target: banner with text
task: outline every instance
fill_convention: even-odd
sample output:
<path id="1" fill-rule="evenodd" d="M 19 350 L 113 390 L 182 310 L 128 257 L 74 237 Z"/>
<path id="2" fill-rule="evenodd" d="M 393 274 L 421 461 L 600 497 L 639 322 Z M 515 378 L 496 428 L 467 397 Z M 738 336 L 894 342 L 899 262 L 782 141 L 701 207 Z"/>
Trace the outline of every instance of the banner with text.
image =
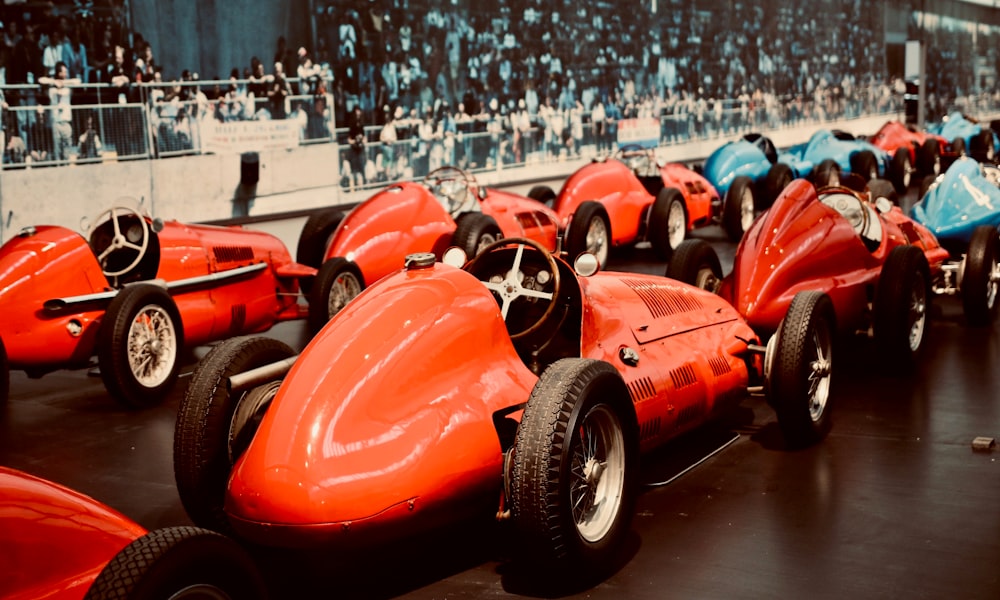
<path id="1" fill-rule="evenodd" d="M 651 118 L 639 118 L 623 119 L 618 122 L 617 141 L 619 147 L 630 146 L 639 146 L 647 148 L 654 148 L 659 145 L 660 137 L 660 123 L 658 119 L 650 117 Z"/>
<path id="2" fill-rule="evenodd" d="M 296 120 L 274 120 L 242 121 L 222 123 L 215 121 L 211 121 L 203 125 L 202 151 L 208 153 L 238 153 L 271 149 L 288 149 L 299 145 L 301 126 Z"/>

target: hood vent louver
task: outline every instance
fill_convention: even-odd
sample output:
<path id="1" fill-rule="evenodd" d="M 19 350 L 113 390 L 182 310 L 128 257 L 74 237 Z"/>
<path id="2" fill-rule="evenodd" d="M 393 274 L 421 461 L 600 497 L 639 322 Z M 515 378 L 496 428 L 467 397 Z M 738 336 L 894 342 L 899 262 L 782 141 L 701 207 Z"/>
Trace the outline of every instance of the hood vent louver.
<path id="1" fill-rule="evenodd" d="M 714 375 L 718 377 L 730 372 L 731 368 L 727 360 L 720 355 L 709 360 L 709 364 Z"/>
<path id="2" fill-rule="evenodd" d="M 657 318 L 702 309 L 703 305 L 700 299 L 683 289 L 676 286 L 643 279 L 623 278 L 622 283 L 632 289 L 646 305 L 653 317 Z"/>
<path id="3" fill-rule="evenodd" d="M 656 395 L 656 389 L 649 377 L 644 377 L 628 383 L 628 388 L 634 404 L 641 401 Z"/>
<path id="4" fill-rule="evenodd" d="M 233 262 L 241 262 L 253 260 L 254 256 L 253 249 L 249 246 L 214 246 L 212 250 L 216 263 Z"/>
<path id="5" fill-rule="evenodd" d="M 688 386 L 693 385 L 697 382 L 697 379 L 694 368 L 689 364 L 673 370 L 669 373 L 675 389 L 681 389 Z"/>

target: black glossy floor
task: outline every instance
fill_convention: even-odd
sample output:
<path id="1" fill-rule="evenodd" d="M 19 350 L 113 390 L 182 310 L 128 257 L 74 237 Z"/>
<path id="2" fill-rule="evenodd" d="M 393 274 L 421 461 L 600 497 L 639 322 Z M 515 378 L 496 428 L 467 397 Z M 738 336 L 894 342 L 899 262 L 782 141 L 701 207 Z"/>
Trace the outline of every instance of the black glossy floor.
<path id="1" fill-rule="evenodd" d="M 552 588 L 540 577 L 522 572 L 509 561 L 510 546 L 491 523 L 466 525 L 433 538 L 398 543 L 370 554 L 297 556 L 268 550 L 257 553 L 275 598 L 495 598 L 500 597 L 651 598 L 907 598 L 1000 598 L 1000 450 L 977 452 L 970 445 L 977 436 L 1000 437 L 1000 323 L 987 330 L 966 328 L 957 298 L 936 299 L 925 352 L 916 371 L 905 378 L 886 373 L 868 343 L 860 340 L 837 355 L 834 430 L 821 445 L 796 452 L 784 450 L 773 413 L 763 402 L 748 399 L 732 418 L 683 438 L 643 462 L 644 489 L 626 551 L 612 576 L 566 588 Z M 14 372 L 9 403 L 0 408 L 0 463 L 57 481 L 97 498 L 150 528 L 189 523 L 175 490 L 172 462 L 173 419 L 187 380 L 183 379 L 165 405 L 139 412 L 125 411 L 106 396 L 99 379 L 82 372 L 57 372 L 35 381 Z M 662 273 L 662 267 L 640 250 L 610 267 Z M 286 323 L 270 333 L 300 349 L 305 343 L 304 326 Z M 727 270 L 735 248 L 713 227 L 700 233 L 719 250 Z"/>

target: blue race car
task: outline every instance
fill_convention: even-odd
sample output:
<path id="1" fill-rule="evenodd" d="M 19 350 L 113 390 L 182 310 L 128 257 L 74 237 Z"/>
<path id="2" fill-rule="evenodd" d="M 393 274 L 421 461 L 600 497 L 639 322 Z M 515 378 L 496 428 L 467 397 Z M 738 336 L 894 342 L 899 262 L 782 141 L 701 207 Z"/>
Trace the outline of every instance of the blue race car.
<path id="1" fill-rule="evenodd" d="M 724 207 L 732 199 L 739 198 L 748 193 L 753 196 L 755 208 L 758 212 L 769 207 L 780 192 L 794 179 L 803 176 L 786 163 L 778 161 L 778 151 L 770 139 L 758 133 L 750 133 L 737 140 L 729 142 L 718 148 L 707 158 L 702 167 L 702 174 L 716 189 L 720 196 L 724 198 Z"/>
<path id="2" fill-rule="evenodd" d="M 945 173 L 936 177 L 928 176 L 922 184 L 921 198 L 910 210 L 911 217 L 931 230 L 956 261 L 956 268 L 951 271 L 945 267 L 945 278 L 953 278 L 961 292 L 966 314 L 970 322 L 981 325 L 990 323 L 996 312 L 998 287 L 1000 283 L 1000 168 L 965 157 L 955 161 Z"/>
<path id="3" fill-rule="evenodd" d="M 974 119 L 956 110 L 944 118 L 941 123 L 934 124 L 927 127 L 928 131 L 952 141 L 952 145 L 960 156 L 967 151 L 969 156 L 981 162 L 994 162 L 997 157 L 997 150 L 1000 146 L 1000 139 L 992 129 L 985 127 Z"/>
<path id="4" fill-rule="evenodd" d="M 845 131 L 821 129 L 815 132 L 807 142 L 793 146 L 779 156 L 779 160 L 786 162 L 799 171 L 810 175 L 818 186 L 839 184 L 841 174 L 851 173 L 859 175 L 866 181 L 882 178 L 890 180 L 898 193 L 903 193 L 908 188 L 912 174 L 912 169 L 902 154 L 897 161 L 886 151 L 861 138 Z"/>

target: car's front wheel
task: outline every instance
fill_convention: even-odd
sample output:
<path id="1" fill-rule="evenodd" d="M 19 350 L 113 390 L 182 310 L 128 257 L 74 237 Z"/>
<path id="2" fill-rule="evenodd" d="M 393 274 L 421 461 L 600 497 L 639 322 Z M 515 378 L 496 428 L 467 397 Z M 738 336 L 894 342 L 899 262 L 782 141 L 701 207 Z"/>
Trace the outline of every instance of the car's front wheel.
<path id="1" fill-rule="evenodd" d="M 589 252 L 595 255 L 602 267 L 607 265 L 611 242 L 611 233 L 610 222 L 605 207 L 597 201 L 585 201 L 579 205 L 573 215 L 566 233 L 565 247 L 571 264 L 582 253 Z"/>
<path id="2" fill-rule="evenodd" d="M 310 332 L 314 335 L 320 331 L 329 320 L 365 289 L 365 281 L 357 265 L 342 257 L 335 257 L 326 261 L 320 268 L 310 292 L 308 322 Z"/>
<path id="3" fill-rule="evenodd" d="M 828 434 L 831 424 L 831 391 L 835 318 L 832 301 L 825 293 L 814 291 L 803 291 L 794 296 L 787 313 L 769 344 L 766 371 L 768 400 L 774 408 L 782 431 L 788 444 L 793 447 L 801 447 L 821 441 Z"/>
<path id="4" fill-rule="evenodd" d="M 940 174 L 942 167 L 941 150 L 937 139 L 928 139 L 920 147 L 918 153 L 918 166 L 920 171 L 926 175 L 930 175 L 935 177 Z"/>
<path id="5" fill-rule="evenodd" d="M 974 230 L 966 256 L 960 291 L 967 323 L 972 326 L 980 327 L 989 325 L 996 315 L 997 307 L 998 286 L 1000 286 L 1000 241 L 997 230 L 990 226 L 979 226 Z"/>
<path id="6" fill-rule="evenodd" d="M 563 359 L 552 364 L 543 372 L 528 401 L 517 433 L 513 454 L 512 480 L 509 486 L 513 517 L 527 556 L 543 564 L 571 570 L 588 570 L 606 567 L 619 551 L 630 527 L 636 495 L 638 442 L 629 393 L 618 372 L 607 362 L 583 359 Z"/>
<path id="7" fill-rule="evenodd" d="M 757 201 L 755 198 L 753 181 L 748 176 L 738 176 L 733 181 L 726 193 L 723 205 L 722 225 L 731 241 L 739 241 L 754 221 Z"/>
<path id="8" fill-rule="evenodd" d="M 153 284 L 140 284 L 123 288 L 110 303 L 102 319 L 97 338 L 98 362 L 102 379 L 111 396 L 125 405 L 134 408 L 150 407 L 161 402 L 175 383 L 179 367 L 179 356 L 183 343 L 183 330 L 179 313 L 174 301 L 166 290 Z"/>
<path id="9" fill-rule="evenodd" d="M 293 349 L 282 342 L 264 337 L 239 337 L 227 340 L 217 345 L 200 361 L 193 374 L 186 393 L 180 405 L 175 426 L 173 456 L 175 479 L 179 495 L 186 512 L 196 525 L 225 533 L 231 533 L 231 527 L 223 509 L 225 494 L 230 472 L 240 452 L 248 443 L 248 431 L 233 424 L 260 422 L 250 417 L 267 408 L 253 393 L 254 388 L 246 392 L 232 392 L 229 383 L 231 377 L 252 369 L 284 360 L 294 355 Z M 244 411 L 237 409 L 245 403 L 255 404 Z M 249 417 L 236 419 L 239 414 Z"/>
<path id="10" fill-rule="evenodd" d="M 666 277 L 715 293 L 719 290 L 722 278 L 721 264 L 715 249 L 702 239 L 690 239 L 683 242 L 678 248 L 667 267 Z"/>
<path id="11" fill-rule="evenodd" d="M 456 229 L 453 236 L 453 243 L 464 251 L 467 257 L 474 258 L 486 247 L 503 237 L 502 231 L 493 217 L 479 212 L 471 212 L 460 215 L 456 221 Z"/>
<path id="12" fill-rule="evenodd" d="M 929 267 L 924 253 L 917 246 L 905 245 L 893 248 L 883 265 L 876 289 L 873 310 L 873 325 L 875 341 L 881 355 L 890 363 L 901 369 L 912 367 L 923 345 L 929 311 Z"/>
<path id="13" fill-rule="evenodd" d="M 904 194 L 908 189 L 911 181 L 913 169 L 911 164 L 909 152 L 904 148 L 899 148 L 891 159 L 888 177 L 898 194 Z"/>
<path id="14" fill-rule="evenodd" d="M 265 583 L 250 555 L 232 539 L 217 533 L 190 526 L 180 526 L 154 530 L 136 539 L 120 551 L 101 571 L 87 592 L 84 600 L 165 600 L 230 599 L 256 600 L 266 598 Z"/>
<path id="15" fill-rule="evenodd" d="M 653 249 L 661 259 L 669 261 L 675 250 L 684 240 L 687 234 L 687 215 L 684 198 L 680 191 L 674 188 L 664 188 L 659 193 L 651 208 L 648 220 L 647 231 L 647 237 Z"/>

